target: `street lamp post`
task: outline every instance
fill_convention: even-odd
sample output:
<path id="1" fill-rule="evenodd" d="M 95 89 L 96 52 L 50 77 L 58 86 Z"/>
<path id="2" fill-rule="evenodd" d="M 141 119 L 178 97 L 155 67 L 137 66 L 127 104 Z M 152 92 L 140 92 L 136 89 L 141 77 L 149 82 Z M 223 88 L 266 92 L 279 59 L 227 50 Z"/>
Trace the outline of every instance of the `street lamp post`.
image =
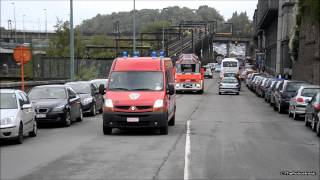
<path id="1" fill-rule="evenodd" d="M 135 0 L 133 0 L 133 9 L 134 7 L 133 14 L 133 53 L 135 53 L 136 49 L 136 29 L 135 14 Z"/>
<path id="2" fill-rule="evenodd" d="M 27 15 L 23 14 L 22 17 L 23 29 L 22 27 L 23 31 L 23 42 L 24 44 L 26 39 L 25 38 L 25 27 L 24 23 L 25 17 Z"/>
<path id="3" fill-rule="evenodd" d="M 74 38 L 73 21 L 73 0 L 70 0 L 70 79 L 73 80 L 74 80 Z"/>
<path id="4" fill-rule="evenodd" d="M 48 39 L 47 26 L 47 9 L 43 9 L 45 14 L 45 27 L 46 39 Z"/>
<path id="5" fill-rule="evenodd" d="M 11 2 L 11 3 L 13 6 L 13 11 L 14 15 L 13 13 L 14 19 L 14 25 L 15 29 L 14 30 L 14 34 L 15 38 L 13 39 L 15 39 L 15 43 L 17 43 L 16 29 L 16 19 L 15 6 L 15 2 Z"/>

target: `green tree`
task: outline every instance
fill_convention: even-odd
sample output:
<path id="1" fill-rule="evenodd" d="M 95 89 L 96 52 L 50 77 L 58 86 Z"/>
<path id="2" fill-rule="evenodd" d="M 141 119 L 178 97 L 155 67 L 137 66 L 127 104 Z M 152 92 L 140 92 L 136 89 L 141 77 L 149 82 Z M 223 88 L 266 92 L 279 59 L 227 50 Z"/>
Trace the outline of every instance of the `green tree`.
<path id="1" fill-rule="evenodd" d="M 232 16 L 227 22 L 232 23 L 233 25 L 233 33 L 239 35 L 251 35 L 252 31 L 252 23 L 249 19 L 246 12 L 241 12 L 239 15 L 238 12 L 234 12 Z"/>

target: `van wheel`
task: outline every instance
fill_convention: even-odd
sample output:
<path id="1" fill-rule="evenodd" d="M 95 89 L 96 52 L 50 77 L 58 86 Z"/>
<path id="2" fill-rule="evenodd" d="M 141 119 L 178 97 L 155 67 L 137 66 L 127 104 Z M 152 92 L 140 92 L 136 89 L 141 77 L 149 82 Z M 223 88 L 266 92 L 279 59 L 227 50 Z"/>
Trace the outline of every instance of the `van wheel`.
<path id="1" fill-rule="evenodd" d="M 168 123 L 169 126 L 174 126 L 175 124 L 175 111 L 174 114 L 171 119 Z"/>
<path id="2" fill-rule="evenodd" d="M 160 128 L 160 134 L 163 135 L 167 135 L 168 133 L 168 124 L 166 124 L 166 125 Z"/>
<path id="3" fill-rule="evenodd" d="M 35 120 L 34 122 L 33 129 L 30 133 L 29 131 L 29 136 L 32 137 L 36 137 L 37 135 L 37 124 Z"/>
<path id="4" fill-rule="evenodd" d="M 79 117 L 77 119 L 78 122 L 81 122 L 83 119 L 83 111 L 81 107 L 80 106 L 79 113 Z"/>
<path id="5" fill-rule="evenodd" d="M 203 89 L 199 91 L 198 90 L 198 94 L 203 94 L 204 90 Z"/>
<path id="6" fill-rule="evenodd" d="M 91 108 L 90 114 L 92 115 L 90 116 L 95 116 L 96 114 L 96 110 L 97 112 L 96 108 L 96 104 L 94 103 Z"/>
<path id="7" fill-rule="evenodd" d="M 16 141 L 17 144 L 22 144 L 23 142 L 23 137 L 24 139 L 23 134 L 23 124 L 20 122 L 18 135 Z"/>
<path id="8" fill-rule="evenodd" d="M 71 124 L 71 116 L 69 111 L 68 111 L 65 117 L 64 125 L 65 127 L 69 127 Z"/>
<path id="9" fill-rule="evenodd" d="M 103 131 L 104 135 L 108 135 L 112 134 L 112 128 L 107 127 L 103 127 Z"/>
<path id="10" fill-rule="evenodd" d="M 305 118 L 305 126 L 310 127 L 310 122 L 308 120 L 308 115 L 306 113 Z"/>

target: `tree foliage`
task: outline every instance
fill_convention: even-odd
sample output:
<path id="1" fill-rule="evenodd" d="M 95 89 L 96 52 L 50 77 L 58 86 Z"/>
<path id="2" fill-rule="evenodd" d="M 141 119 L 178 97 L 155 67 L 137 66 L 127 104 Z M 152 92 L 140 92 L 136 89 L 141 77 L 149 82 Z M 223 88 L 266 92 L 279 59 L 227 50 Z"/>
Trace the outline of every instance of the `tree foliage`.
<path id="1" fill-rule="evenodd" d="M 234 12 L 231 18 L 227 20 L 229 21 L 228 22 L 233 24 L 233 33 L 237 35 L 243 35 L 248 36 L 246 35 L 251 35 L 252 29 L 252 23 L 249 19 L 246 12 L 241 12 L 239 15 L 238 12 Z"/>

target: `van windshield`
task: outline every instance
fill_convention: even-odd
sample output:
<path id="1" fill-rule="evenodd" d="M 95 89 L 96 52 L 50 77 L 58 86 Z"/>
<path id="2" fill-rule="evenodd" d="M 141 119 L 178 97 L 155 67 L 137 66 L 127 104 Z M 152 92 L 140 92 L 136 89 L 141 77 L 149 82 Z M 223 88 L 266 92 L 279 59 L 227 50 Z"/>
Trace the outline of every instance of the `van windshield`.
<path id="1" fill-rule="evenodd" d="M 223 67 L 237 67 L 237 64 L 239 63 L 230 61 L 226 61 L 224 62 L 223 63 Z"/>
<path id="2" fill-rule="evenodd" d="M 176 67 L 177 69 L 177 73 L 198 73 L 201 71 L 199 70 L 200 68 L 199 64 L 177 64 Z"/>
<path id="3" fill-rule="evenodd" d="M 131 72 L 112 72 L 109 82 L 109 90 L 132 91 L 159 91 L 163 90 L 163 76 L 162 72 L 139 72 L 133 71 Z"/>

